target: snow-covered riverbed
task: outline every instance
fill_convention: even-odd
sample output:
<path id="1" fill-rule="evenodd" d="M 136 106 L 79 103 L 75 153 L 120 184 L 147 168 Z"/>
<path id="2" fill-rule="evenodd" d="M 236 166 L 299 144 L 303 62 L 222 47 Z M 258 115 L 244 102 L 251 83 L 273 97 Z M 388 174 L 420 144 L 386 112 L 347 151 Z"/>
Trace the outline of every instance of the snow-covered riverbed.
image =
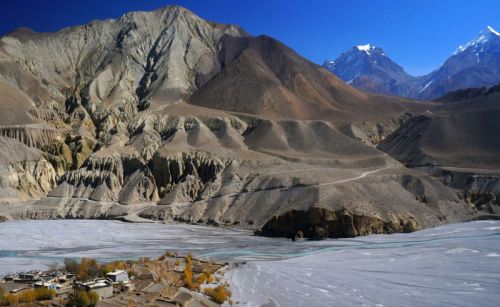
<path id="1" fill-rule="evenodd" d="M 36 268 L 40 270 L 55 262 L 61 263 L 64 258 L 94 257 L 103 260 L 157 256 L 167 250 L 193 254 L 219 260 L 244 260 L 248 263 L 227 273 L 233 292 L 233 300 L 241 302 L 242 306 L 260 306 L 264 304 L 287 306 L 350 306 L 354 305 L 379 306 L 436 306 L 449 305 L 472 306 L 500 306 L 500 221 L 482 221 L 450 225 L 409 234 L 377 235 L 352 239 L 294 242 L 289 240 L 254 237 L 245 231 L 180 224 L 173 225 L 155 224 L 132 224 L 113 221 L 79 220 L 59 220 L 55 221 L 31 221 L 11 222 L 0 224 L 0 273 Z"/>

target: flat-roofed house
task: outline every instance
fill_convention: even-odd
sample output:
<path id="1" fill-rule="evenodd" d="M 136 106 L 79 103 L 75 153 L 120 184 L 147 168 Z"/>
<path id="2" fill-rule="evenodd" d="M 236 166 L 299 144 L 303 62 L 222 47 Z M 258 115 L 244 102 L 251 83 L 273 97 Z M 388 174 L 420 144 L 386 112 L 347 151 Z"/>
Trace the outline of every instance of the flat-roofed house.
<path id="1" fill-rule="evenodd" d="M 97 293 L 101 299 L 106 298 L 113 296 L 113 287 L 112 282 L 106 279 L 98 279 L 93 281 L 83 283 L 79 282 L 75 283 L 75 288 L 81 290 L 88 291 L 92 291 Z"/>
<path id="2" fill-rule="evenodd" d="M 106 277 L 113 281 L 113 283 L 118 283 L 122 282 L 125 283 L 129 282 L 128 272 L 124 270 L 116 270 L 118 271 L 111 272 L 106 274 Z"/>
<path id="3" fill-rule="evenodd" d="M 23 281 L 25 282 L 36 281 L 40 280 L 41 271 L 30 271 L 28 272 L 22 272 L 18 273 L 16 281 Z"/>
<path id="4" fill-rule="evenodd" d="M 39 281 L 33 284 L 34 289 L 35 288 L 45 288 L 54 290 L 59 292 L 62 288 L 62 285 L 55 283 L 43 281 Z"/>

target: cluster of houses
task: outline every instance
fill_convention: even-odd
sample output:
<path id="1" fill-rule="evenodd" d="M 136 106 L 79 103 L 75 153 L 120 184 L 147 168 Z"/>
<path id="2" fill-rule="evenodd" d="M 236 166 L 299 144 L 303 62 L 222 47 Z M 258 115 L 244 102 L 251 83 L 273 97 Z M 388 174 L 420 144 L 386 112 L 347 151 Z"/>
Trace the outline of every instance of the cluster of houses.
<path id="1" fill-rule="evenodd" d="M 27 289 L 38 288 L 54 289 L 59 296 L 67 295 L 75 290 L 93 291 L 99 294 L 101 299 L 113 296 L 115 289 L 120 288 L 119 291 L 129 291 L 132 287 L 126 270 L 119 270 L 109 273 L 103 278 L 99 278 L 84 282 L 76 281 L 75 274 L 58 271 L 45 272 L 39 271 L 20 272 L 15 274 L 10 274 L 4 277 L 3 281 L 0 286 L 10 293 L 18 293 Z"/>
<path id="2" fill-rule="evenodd" d="M 45 272 L 39 271 L 31 271 L 27 272 L 21 272 L 14 274 L 10 274 L 4 277 L 4 281 L 1 285 L 4 289 L 12 293 L 17 293 L 26 289 L 37 288 L 47 288 L 55 290 L 58 292 L 63 292 L 68 285 L 68 281 L 75 278 L 74 274 L 65 274 L 60 271 Z"/>
<path id="3" fill-rule="evenodd" d="M 74 282 L 74 288 L 80 290 L 89 291 L 93 291 L 99 294 L 100 298 L 108 298 L 114 295 L 114 289 L 120 286 L 120 291 L 128 291 L 132 289 L 132 284 L 131 284 L 128 276 L 128 272 L 124 270 L 119 270 L 105 274 L 107 278 L 100 278 L 85 282 Z"/>

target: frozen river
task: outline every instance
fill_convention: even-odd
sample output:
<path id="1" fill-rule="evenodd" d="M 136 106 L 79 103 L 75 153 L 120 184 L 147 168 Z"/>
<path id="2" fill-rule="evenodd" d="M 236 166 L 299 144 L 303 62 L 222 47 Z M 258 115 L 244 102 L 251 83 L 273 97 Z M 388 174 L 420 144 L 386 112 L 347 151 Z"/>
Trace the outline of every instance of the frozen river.
<path id="1" fill-rule="evenodd" d="M 233 292 L 233 300 L 241 302 L 240 306 L 354 306 L 441 306 L 445 305 L 466 306 L 500 306 L 500 221 L 482 221 L 444 226 L 408 234 L 376 235 L 351 239 L 293 242 L 289 240 L 254 237 L 245 231 L 180 224 L 171 225 L 157 224 L 134 224 L 111 221 L 83 220 L 59 220 L 55 221 L 19 221 L 0 224 L 0 274 L 19 270 L 42 269 L 54 263 L 61 263 L 64 258 L 92 257 L 103 260 L 158 256 L 167 250 L 193 254 L 219 260 L 245 260 L 246 264 L 227 273 Z"/>

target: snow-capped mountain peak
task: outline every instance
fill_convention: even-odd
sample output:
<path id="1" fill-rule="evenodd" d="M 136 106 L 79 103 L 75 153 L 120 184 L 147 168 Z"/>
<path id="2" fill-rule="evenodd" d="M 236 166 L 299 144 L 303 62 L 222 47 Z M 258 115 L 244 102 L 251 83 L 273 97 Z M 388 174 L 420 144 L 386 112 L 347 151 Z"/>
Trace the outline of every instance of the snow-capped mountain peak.
<path id="1" fill-rule="evenodd" d="M 384 52 L 382 48 L 369 44 L 363 45 L 356 45 L 342 53 L 335 61 L 329 60 L 324 62 L 323 66 L 330 71 L 349 84 L 354 86 L 381 93 L 391 93 L 391 88 L 397 88 L 401 95 L 406 95 L 407 91 L 406 86 L 400 89 L 399 84 L 410 77 L 402 68 L 391 60 Z"/>
<path id="2" fill-rule="evenodd" d="M 460 45 L 454 52 L 452 55 L 456 55 L 464 51 L 470 47 L 476 47 L 484 44 L 489 42 L 492 38 L 500 38 L 500 33 L 499 33 L 494 29 L 490 26 L 487 26 L 485 30 L 480 32 L 478 36 L 473 40 L 464 45 Z"/>
<path id="3" fill-rule="evenodd" d="M 403 68 L 389 58 L 384 52 L 382 48 L 370 44 L 354 46 L 341 54 L 337 59 L 325 61 L 323 66 L 340 78 L 352 86 L 366 91 L 419 99 L 434 99 L 442 96 L 449 92 L 467 88 L 488 86 L 492 86 L 500 82 L 500 33 L 490 26 L 486 26 L 475 39 L 460 47 L 439 67 L 427 75 L 416 77 L 408 75 Z"/>
<path id="4" fill-rule="evenodd" d="M 352 48 L 356 51 L 360 51 L 359 52 L 365 53 L 369 56 L 371 56 L 374 54 L 376 54 L 385 55 L 382 49 L 381 48 L 371 44 L 367 44 L 363 45 L 358 45 Z"/>
<path id="5" fill-rule="evenodd" d="M 369 56 L 372 49 L 373 50 L 375 47 L 370 44 L 365 44 L 367 45 L 359 45 L 355 47 L 360 51 L 363 51 L 367 53 Z"/>

